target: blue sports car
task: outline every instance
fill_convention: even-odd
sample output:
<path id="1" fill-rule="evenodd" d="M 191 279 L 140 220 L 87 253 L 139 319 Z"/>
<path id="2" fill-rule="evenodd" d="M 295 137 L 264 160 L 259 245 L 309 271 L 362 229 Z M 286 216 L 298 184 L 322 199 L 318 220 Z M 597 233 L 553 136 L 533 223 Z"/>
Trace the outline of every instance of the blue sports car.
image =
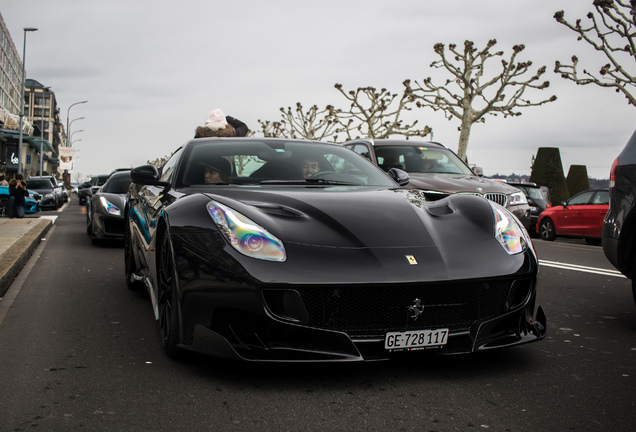
<path id="1" fill-rule="evenodd" d="M 33 214 L 41 211 L 40 206 L 40 202 L 38 198 L 42 196 L 32 190 L 28 190 L 30 196 L 25 199 L 25 214 Z M 8 210 L 9 190 L 8 186 L 0 186 L 0 217 L 6 217 Z"/>

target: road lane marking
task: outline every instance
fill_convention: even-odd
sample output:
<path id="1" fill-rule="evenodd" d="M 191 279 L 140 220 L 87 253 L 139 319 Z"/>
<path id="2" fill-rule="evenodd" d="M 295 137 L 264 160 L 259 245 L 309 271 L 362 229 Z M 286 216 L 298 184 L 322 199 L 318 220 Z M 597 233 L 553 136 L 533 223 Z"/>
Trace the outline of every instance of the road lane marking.
<path id="1" fill-rule="evenodd" d="M 556 262 L 543 260 L 539 260 L 539 264 L 544 266 L 563 269 L 583 272 L 624 278 L 626 277 L 618 271 L 606 269 L 583 266 L 579 265 Z"/>

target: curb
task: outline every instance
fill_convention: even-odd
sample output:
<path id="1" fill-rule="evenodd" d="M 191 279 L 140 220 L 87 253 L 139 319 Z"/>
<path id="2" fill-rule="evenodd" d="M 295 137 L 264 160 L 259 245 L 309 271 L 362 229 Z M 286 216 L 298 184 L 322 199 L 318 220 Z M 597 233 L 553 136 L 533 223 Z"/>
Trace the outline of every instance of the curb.
<path id="1" fill-rule="evenodd" d="M 14 243 L 11 247 L 0 256 L 0 298 L 3 297 L 11 285 L 31 256 L 52 225 L 52 221 L 47 219 L 38 220 L 38 224 L 19 240 Z"/>

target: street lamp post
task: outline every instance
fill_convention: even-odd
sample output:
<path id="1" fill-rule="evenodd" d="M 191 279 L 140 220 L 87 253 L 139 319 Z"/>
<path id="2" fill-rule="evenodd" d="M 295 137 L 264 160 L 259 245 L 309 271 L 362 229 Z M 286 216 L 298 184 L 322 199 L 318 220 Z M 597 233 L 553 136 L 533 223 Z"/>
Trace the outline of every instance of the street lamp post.
<path id="1" fill-rule="evenodd" d="M 70 145 L 70 123 L 72 123 L 71 121 L 69 124 L 69 117 L 71 108 L 76 105 L 86 103 L 89 101 L 85 100 L 84 101 L 76 102 L 70 105 L 67 111 L 67 126 L 66 130 L 67 138 L 67 146 Z"/>
<path id="2" fill-rule="evenodd" d="M 26 32 L 33 32 L 38 30 L 37 28 L 27 27 L 25 29 L 24 27 L 23 52 L 22 61 L 23 65 L 22 69 L 21 86 L 21 97 L 19 119 L 19 133 L 18 156 L 18 166 L 17 173 L 20 174 L 22 173 L 22 155 L 23 133 L 24 102 L 24 92 L 25 70 L 26 39 Z"/>
<path id="3" fill-rule="evenodd" d="M 39 176 L 41 177 L 43 173 L 43 159 L 44 153 L 43 155 L 44 133 L 44 114 L 45 110 L 43 104 L 41 115 L 42 113 L 41 120 L 41 133 L 39 166 Z M 44 92 L 49 91 L 50 87 L 43 87 L 42 92 L 42 101 L 44 101 Z M 49 95 L 49 108 L 50 106 L 50 93 Z"/>
<path id="4" fill-rule="evenodd" d="M 68 133 L 73 122 L 77 121 L 78 120 L 84 119 L 86 117 L 78 117 L 80 118 L 76 118 L 70 121 L 67 126 L 67 145 L 68 147 L 72 147 L 72 143 L 71 138 L 72 138 L 72 134 Z"/>

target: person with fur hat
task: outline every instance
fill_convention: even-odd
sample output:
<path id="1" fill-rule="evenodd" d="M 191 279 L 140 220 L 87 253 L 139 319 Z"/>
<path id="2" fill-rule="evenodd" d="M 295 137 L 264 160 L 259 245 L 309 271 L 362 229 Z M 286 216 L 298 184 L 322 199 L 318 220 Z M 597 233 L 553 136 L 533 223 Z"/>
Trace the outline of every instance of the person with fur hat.
<path id="1" fill-rule="evenodd" d="M 204 126 L 200 126 L 196 128 L 194 138 L 213 137 L 242 137 L 246 136 L 249 130 L 246 124 L 241 121 L 230 116 L 226 116 L 221 109 L 215 109 L 209 113 Z"/>

